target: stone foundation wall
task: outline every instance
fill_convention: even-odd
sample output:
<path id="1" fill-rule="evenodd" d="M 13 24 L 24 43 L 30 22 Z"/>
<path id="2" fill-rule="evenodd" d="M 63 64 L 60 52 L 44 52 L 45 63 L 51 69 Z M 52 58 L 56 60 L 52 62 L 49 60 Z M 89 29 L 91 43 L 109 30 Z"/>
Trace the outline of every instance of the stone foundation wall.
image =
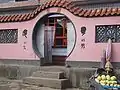
<path id="1" fill-rule="evenodd" d="M 0 67 L 0 77 L 4 77 L 10 79 L 23 79 L 24 77 L 31 76 L 33 72 L 38 71 L 39 70 L 39 66 L 35 66 L 25 65 L 27 66 L 23 65 L 17 65 L 13 64 L 15 65 L 12 65 L 8 64 L 10 65 L 6 64 L 1 64 Z"/>
<path id="2" fill-rule="evenodd" d="M 5 64 L 0 64 L 0 77 L 5 77 L 9 79 L 23 79 L 25 77 L 31 76 L 33 72 L 41 70 L 46 71 L 64 71 L 66 75 L 66 76 L 70 81 L 72 85 L 72 87 L 84 89 L 82 90 L 89 90 L 89 86 L 88 88 L 89 84 L 87 82 L 89 79 L 95 72 L 97 68 L 76 68 L 74 67 L 66 68 L 63 66 L 39 66 L 25 65 Z M 118 78 L 119 80 L 120 78 L 120 69 L 115 69 L 115 73 Z"/>
<path id="3" fill-rule="evenodd" d="M 89 83 L 86 82 L 88 82 L 90 77 L 93 75 L 94 75 L 95 72 L 97 68 L 69 68 L 66 70 L 66 74 L 67 78 L 69 78 L 72 84 L 72 87 L 77 87 L 78 89 L 78 87 L 82 89 L 84 89 L 87 90 L 85 89 L 89 90 Z M 118 80 L 120 80 L 120 69 L 116 69 L 114 70 L 115 72 L 116 77 L 117 75 Z"/>

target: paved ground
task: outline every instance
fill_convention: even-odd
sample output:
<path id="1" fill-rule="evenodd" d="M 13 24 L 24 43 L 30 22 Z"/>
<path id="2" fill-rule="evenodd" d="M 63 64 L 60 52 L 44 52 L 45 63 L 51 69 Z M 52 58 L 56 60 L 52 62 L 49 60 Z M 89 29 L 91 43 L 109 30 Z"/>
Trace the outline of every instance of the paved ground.
<path id="1" fill-rule="evenodd" d="M 40 87 L 32 85 L 23 84 L 22 81 L 23 80 L 9 80 L 5 78 L 0 78 L 0 90 L 62 90 L 60 89 L 54 89 L 46 87 Z M 63 89 L 66 90 L 82 90 L 84 89 L 72 88 L 73 89 L 69 88 L 67 89 Z"/>

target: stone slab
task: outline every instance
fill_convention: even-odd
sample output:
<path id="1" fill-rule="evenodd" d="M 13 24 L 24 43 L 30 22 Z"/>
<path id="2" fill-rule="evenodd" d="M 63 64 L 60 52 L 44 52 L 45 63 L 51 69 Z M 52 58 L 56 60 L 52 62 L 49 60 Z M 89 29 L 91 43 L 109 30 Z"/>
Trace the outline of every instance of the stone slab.
<path id="1" fill-rule="evenodd" d="M 65 77 L 64 76 L 64 72 L 51 72 L 41 71 L 37 71 L 33 73 L 32 76 L 35 77 L 47 78 L 60 79 L 64 79 Z"/>
<path id="2" fill-rule="evenodd" d="M 42 87 L 46 87 L 55 88 L 59 89 L 71 87 L 70 86 L 69 80 L 65 79 L 57 79 L 47 78 L 33 77 L 27 77 L 23 79 L 23 82 L 24 84 L 35 85 Z"/>

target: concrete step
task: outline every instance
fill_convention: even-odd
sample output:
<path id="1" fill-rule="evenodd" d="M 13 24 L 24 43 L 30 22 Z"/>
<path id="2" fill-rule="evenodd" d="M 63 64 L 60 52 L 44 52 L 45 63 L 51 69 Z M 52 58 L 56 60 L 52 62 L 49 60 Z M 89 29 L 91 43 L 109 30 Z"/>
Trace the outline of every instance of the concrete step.
<path id="1" fill-rule="evenodd" d="M 66 67 L 62 66 L 42 66 L 41 68 L 40 66 L 40 71 L 55 72 L 65 72 L 66 71 Z"/>
<path id="2" fill-rule="evenodd" d="M 64 74 L 64 72 L 51 72 L 41 71 L 37 71 L 33 73 L 32 76 L 35 77 L 47 78 L 60 79 L 65 79 Z"/>
<path id="3" fill-rule="evenodd" d="M 33 77 L 27 77 L 23 79 L 23 83 L 26 84 L 39 86 L 43 87 L 47 87 L 60 89 L 69 88 L 71 86 L 69 80 L 65 79 L 59 79 L 47 78 Z"/>

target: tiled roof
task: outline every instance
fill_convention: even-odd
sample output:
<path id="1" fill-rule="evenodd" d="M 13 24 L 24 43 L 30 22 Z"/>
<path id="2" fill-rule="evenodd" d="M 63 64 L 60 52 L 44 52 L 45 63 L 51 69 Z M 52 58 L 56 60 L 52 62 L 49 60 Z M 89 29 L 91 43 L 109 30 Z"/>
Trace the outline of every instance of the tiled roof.
<path id="1" fill-rule="evenodd" d="M 17 22 L 30 20 L 34 18 L 42 11 L 47 8 L 54 7 L 58 7 L 66 9 L 72 13 L 73 14 L 79 17 L 98 17 L 113 16 L 119 16 L 120 14 L 120 8 L 114 7 L 116 8 L 109 8 L 111 7 L 107 8 L 91 9 L 83 9 L 78 6 L 77 6 L 69 0 L 70 1 L 66 0 L 50 0 L 47 2 L 42 4 L 36 8 L 33 12 L 29 13 L 18 14 L 8 15 L 0 16 L 0 22 Z"/>

